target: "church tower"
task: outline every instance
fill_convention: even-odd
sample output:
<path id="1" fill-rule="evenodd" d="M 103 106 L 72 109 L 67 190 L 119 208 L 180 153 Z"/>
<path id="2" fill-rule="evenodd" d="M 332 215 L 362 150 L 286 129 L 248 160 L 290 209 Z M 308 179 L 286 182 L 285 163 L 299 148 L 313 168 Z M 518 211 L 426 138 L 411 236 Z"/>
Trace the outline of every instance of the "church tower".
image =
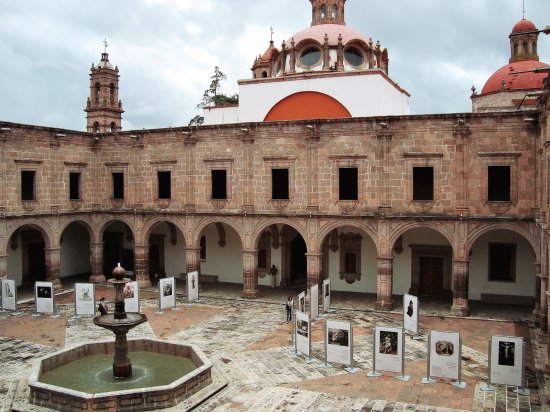
<path id="1" fill-rule="evenodd" d="M 323 24 L 334 24 L 345 25 L 344 13 L 346 0 L 333 0 L 329 1 L 325 0 L 310 0 L 312 7 L 312 26 Z"/>
<path id="2" fill-rule="evenodd" d="M 119 83 L 119 71 L 118 67 L 113 67 L 109 60 L 106 50 L 107 44 L 105 41 L 105 50 L 101 56 L 101 60 L 97 66 L 92 63 L 90 74 L 90 96 L 88 97 L 85 111 L 87 114 L 87 131 L 93 133 L 117 132 L 121 130 L 122 108 L 122 104 L 118 97 Z"/>

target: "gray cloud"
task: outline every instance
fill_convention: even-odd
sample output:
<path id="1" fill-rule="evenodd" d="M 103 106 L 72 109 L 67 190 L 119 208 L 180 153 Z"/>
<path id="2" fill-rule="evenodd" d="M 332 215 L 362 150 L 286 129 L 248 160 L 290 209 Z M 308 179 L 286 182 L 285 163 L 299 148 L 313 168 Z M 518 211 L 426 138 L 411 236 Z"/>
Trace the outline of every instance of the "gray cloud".
<path id="1" fill-rule="evenodd" d="M 88 74 L 91 63 L 98 61 L 102 50 L 101 40 L 107 36 L 111 62 L 119 67 L 121 76 L 120 93 L 125 111 L 123 125 L 125 129 L 184 125 L 199 111 L 195 108 L 208 84 L 216 64 L 229 76 L 223 87 L 228 94 L 237 91 L 236 80 L 250 77 L 250 68 L 254 58 L 268 47 L 271 25 L 275 30 L 274 39 L 277 45 L 310 24 L 311 8 L 308 0 L 281 0 L 274 2 L 251 0 L 97 0 L 90 2 L 71 0 L 0 0 L 2 22 L 0 33 L 0 120 L 83 130 L 85 126 L 84 106 L 89 92 Z M 388 48 L 390 60 L 390 77 L 410 92 L 413 114 L 470 111 L 470 88 L 474 83 L 479 91 L 488 77 L 509 60 L 508 36 L 514 24 L 522 18 L 520 0 L 470 0 L 452 1 L 430 0 L 348 0 L 346 7 L 346 25 L 361 31 Z M 540 28 L 550 24 L 550 3 L 546 0 L 526 0 L 527 16 Z M 543 61 L 550 63 L 550 36 L 541 35 L 539 39 L 539 55 Z"/>

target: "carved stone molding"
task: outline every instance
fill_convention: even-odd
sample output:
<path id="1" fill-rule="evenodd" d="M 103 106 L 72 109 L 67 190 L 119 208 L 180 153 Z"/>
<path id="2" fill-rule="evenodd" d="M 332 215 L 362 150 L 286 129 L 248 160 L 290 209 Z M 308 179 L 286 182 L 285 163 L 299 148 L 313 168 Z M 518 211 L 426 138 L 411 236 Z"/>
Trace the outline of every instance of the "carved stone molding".
<path id="1" fill-rule="evenodd" d="M 226 199 L 211 199 L 210 202 L 213 208 L 217 209 L 215 210 L 220 210 L 225 208 L 227 206 L 228 202 L 228 200 Z"/>
<path id="2" fill-rule="evenodd" d="M 27 211 L 31 211 L 35 210 L 38 205 L 38 201 L 34 200 L 24 200 L 26 201 L 21 201 L 22 208 Z"/>
<path id="3" fill-rule="evenodd" d="M 168 209 L 171 203 L 171 199 L 157 199 L 157 206 L 161 209 Z"/>
<path id="4" fill-rule="evenodd" d="M 502 214 L 508 212 L 512 204 L 512 202 L 508 201 L 489 201 L 488 200 L 487 205 L 492 212 L 496 214 Z"/>
<path id="5" fill-rule="evenodd" d="M 433 208 L 435 202 L 432 200 L 414 200 L 410 203 L 416 211 L 421 213 L 425 213 L 429 211 Z"/>
<path id="6" fill-rule="evenodd" d="M 70 205 L 73 210 L 79 210 L 81 209 L 83 204 L 83 200 L 81 199 L 72 199 L 70 200 L 69 201 Z"/>
<path id="7" fill-rule="evenodd" d="M 359 201 L 355 200 L 339 200 L 338 203 L 340 209 L 342 213 L 347 214 L 351 213 L 352 212 L 357 209 L 358 204 L 359 206 Z"/>
<path id="8" fill-rule="evenodd" d="M 123 207 L 124 203 L 124 199 L 111 199 L 111 202 L 112 208 L 116 209 L 120 209 Z"/>
<path id="9" fill-rule="evenodd" d="M 270 202 L 273 208 L 278 211 L 282 211 L 286 209 L 288 206 L 290 202 L 290 200 L 288 199 L 271 199 Z"/>

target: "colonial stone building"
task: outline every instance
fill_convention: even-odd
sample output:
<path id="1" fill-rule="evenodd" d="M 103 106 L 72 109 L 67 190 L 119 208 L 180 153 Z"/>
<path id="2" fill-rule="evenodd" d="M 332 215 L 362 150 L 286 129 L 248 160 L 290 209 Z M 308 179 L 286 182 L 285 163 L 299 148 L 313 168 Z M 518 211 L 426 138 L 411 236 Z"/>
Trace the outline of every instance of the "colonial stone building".
<path id="1" fill-rule="evenodd" d="M 92 66 L 86 132 L 0 122 L 0 275 L 26 285 L 37 280 L 50 280 L 61 290 L 65 277 L 88 273 L 91 281 L 101 282 L 118 262 L 133 272 L 141 285 L 148 286 L 160 276 L 183 276 L 187 271 L 200 270 L 202 282 L 241 283 L 244 298 L 259 297 L 259 284 L 277 287 L 313 285 L 330 276 L 333 290 L 377 294 L 376 309 L 392 310 L 392 299 L 405 293 L 447 299 L 451 314 L 468 316 L 470 300 L 532 305 L 540 330 L 547 331 L 549 258 L 548 239 L 550 192 L 550 100 L 550 80 L 539 86 L 535 104 L 524 110 L 477 110 L 472 113 L 425 115 L 373 115 L 334 117 L 325 105 L 321 116 L 304 112 L 301 119 L 263 119 L 256 121 L 133 131 L 120 131 L 121 107 L 118 95 L 118 68 L 113 68 L 105 51 L 98 67 Z M 288 63 L 320 46 L 321 68 L 315 73 L 262 72 L 262 58 L 254 63 L 255 85 L 300 81 L 312 77 L 353 79 L 342 64 L 348 44 L 339 39 L 332 55 L 328 39 L 325 51 L 313 38 L 302 41 L 303 48 L 288 54 Z M 319 0 L 312 0 L 313 25 L 344 25 L 344 1 L 338 1 L 334 10 Z M 383 80 L 386 86 L 406 97 L 388 78 L 383 52 L 378 64 L 355 65 L 357 72 Z M 351 38 L 355 63 L 369 56 L 370 44 Z M 292 113 L 283 95 L 272 107 L 287 107 L 278 114 Z"/>

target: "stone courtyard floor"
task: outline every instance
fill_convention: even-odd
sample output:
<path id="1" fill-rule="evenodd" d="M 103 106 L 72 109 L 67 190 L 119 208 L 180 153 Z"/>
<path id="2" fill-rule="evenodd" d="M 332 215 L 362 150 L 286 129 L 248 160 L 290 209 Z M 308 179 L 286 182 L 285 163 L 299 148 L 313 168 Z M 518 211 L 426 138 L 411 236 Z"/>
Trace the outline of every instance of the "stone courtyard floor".
<path id="1" fill-rule="evenodd" d="M 402 327 L 401 308 L 396 306 L 396 312 L 375 312 L 371 299 L 363 295 L 333 294 L 335 312 L 328 315 L 328 319 L 352 321 L 354 338 L 354 366 L 360 370 L 354 374 L 346 373 L 344 364 L 324 367 L 323 318 L 313 322 L 313 362 L 307 363 L 303 356 L 297 356 L 290 342 L 291 324 L 285 322 L 284 302 L 290 290 L 262 289 L 263 295 L 259 300 L 243 300 L 239 298 L 240 285 L 205 286 L 200 303 L 188 305 L 178 281 L 178 310 L 158 311 L 157 292 L 153 289 L 141 291 L 141 308 L 150 321 L 137 327 L 129 333 L 128 338 L 157 338 L 197 345 L 210 359 L 217 370 L 229 383 L 226 388 L 197 407 L 197 411 L 497 411 L 549 411 L 547 380 L 542 370 L 546 349 L 529 320 L 529 312 L 509 308 L 485 306 L 479 309 L 475 318 L 456 318 L 448 316 L 446 308 L 436 305 L 421 307 L 420 316 L 421 340 L 406 337 L 405 374 L 412 376 L 408 382 L 397 380 L 395 374 L 385 373 L 383 377 L 373 378 L 366 376 L 372 370 L 373 330 L 375 326 Z M 91 341 L 114 340 L 112 335 L 94 325 L 91 317 L 74 317 L 74 294 L 68 291 L 56 297 L 57 316 L 34 316 L 34 301 L 19 305 L 18 312 L 0 312 L 0 412 L 9 411 L 16 385 L 23 385 L 32 364 L 39 358 L 63 348 Z M 526 385 L 530 395 L 518 394 L 516 387 L 497 385 L 497 391 L 484 392 L 480 389 L 487 381 L 488 340 L 492 335 L 523 336 L 526 343 Z M 467 386 L 461 390 L 443 379 L 428 385 L 420 383 L 427 373 L 427 337 L 429 329 L 460 332 L 463 341 L 462 360 L 462 380 Z M 104 295 L 109 302 L 113 300 L 113 289 L 106 285 L 96 287 L 96 299 Z M 169 409 L 173 411 L 186 410 L 181 406 Z"/>

